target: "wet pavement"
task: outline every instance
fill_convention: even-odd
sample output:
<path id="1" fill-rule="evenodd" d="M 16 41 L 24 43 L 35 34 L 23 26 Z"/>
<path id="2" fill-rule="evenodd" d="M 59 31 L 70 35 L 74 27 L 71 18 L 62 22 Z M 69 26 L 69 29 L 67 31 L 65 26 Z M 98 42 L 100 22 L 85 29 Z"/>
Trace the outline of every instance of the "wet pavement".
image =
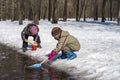
<path id="1" fill-rule="evenodd" d="M 51 69 L 52 68 L 44 68 L 44 67 L 37 69 L 26 69 L 26 66 L 33 64 L 34 62 L 27 56 L 17 52 L 17 51 L 11 49 L 13 48 L 10 48 L 4 45 L 0 44 L 0 80 L 74 80 L 76 79 L 72 79 L 68 77 L 68 75 L 61 72 L 56 71 Z"/>

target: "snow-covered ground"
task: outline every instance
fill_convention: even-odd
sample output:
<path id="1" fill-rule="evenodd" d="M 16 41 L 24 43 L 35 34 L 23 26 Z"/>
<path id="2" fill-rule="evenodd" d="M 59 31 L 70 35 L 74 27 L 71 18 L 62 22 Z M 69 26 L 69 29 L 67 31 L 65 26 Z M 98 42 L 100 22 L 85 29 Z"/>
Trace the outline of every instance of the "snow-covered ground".
<path id="1" fill-rule="evenodd" d="M 55 60 L 50 66 L 54 67 L 63 71 L 65 71 L 76 76 L 73 76 L 80 80 L 120 80 L 120 26 L 117 26 L 115 21 L 103 23 L 99 22 L 95 22 L 91 20 L 90 20 L 86 22 L 75 22 L 77 21 L 70 19 L 72 20 L 70 20 L 66 22 L 59 21 L 59 23 L 57 24 L 52 24 L 46 20 L 40 20 L 39 22 L 40 24 L 38 25 L 40 29 L 39 35 L 40 35 L 42 43 L 42 47 L 41 49 L 37 49 L 37 51 L 30 51 L 30 50 L 22 54 L 25 54 L 29 56 L 31 56 L 39 60 L 41 60 L 47 57 L 46 55 L 53 49 L 54 49 L 57 42 L 51 35 L 51 29 L 55 26 L 59 26 L 64 30 L 66 30 L 70 32 L 70 34 L 71 34 L 78 38 L 79 41 L 81 45 L 81 48 L 79 52 L 76 52 L 77 56 L 78 57 L 73 60 L 69 61 L 66 59 L 63 60 L 59 59 Z M 30 21 L 25 20 L 23 24 L 24 25 L 18 25 L 18 21 L 10 22 L 12 21 L 8 20 L 6 21 L 1 21 L 0 24 L 0 42 L 5 44 L 8 46 L 13 47 L 13 49 L 15 49 L 20 52 L 22 52 L 20 48 L 21 48 L 22 44 L 21 36 L 21 32 L 23 29 Z M 29 40 L 33 39 L 31 38 L 33 37 L 29 37 Z"/>

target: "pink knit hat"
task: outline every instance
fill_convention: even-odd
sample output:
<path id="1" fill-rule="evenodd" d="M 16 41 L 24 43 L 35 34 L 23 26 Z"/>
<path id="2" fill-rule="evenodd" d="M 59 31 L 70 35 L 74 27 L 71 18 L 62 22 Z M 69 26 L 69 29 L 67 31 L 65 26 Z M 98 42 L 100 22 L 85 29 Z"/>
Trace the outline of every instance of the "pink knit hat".
<path id="1" fill-rule="evenodd" d="M 37 33 L 38 31 L 36 26 L 32 26 L 30 29 L 31 36 L 32 35 L 38 34 Z"/>

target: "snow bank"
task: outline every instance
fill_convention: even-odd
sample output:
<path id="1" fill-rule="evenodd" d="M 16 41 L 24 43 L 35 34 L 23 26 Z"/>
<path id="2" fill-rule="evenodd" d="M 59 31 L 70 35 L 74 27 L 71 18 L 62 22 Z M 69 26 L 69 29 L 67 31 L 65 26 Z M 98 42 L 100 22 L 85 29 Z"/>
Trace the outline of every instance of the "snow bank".
<path id="1" fill-rule="evenodd" d="M 25 54 L 29 56 L 31 56 L 40 60 L 44 59 L 49 52 L 54 48 L 57 42 L 54 39 L 51 35 L 51 29 L 55 26 L 59 26 L 64 30 L 66 30 L 70 32 L 70 34 L 71 34 L 78 38 L 81 44 L 81 48 L 79 52 L 76 52 L 77 56 L 78 57 L 73 60 L 69 61 L 66 59 L 63 60 L 59 59 L 56 60 L 51 63 L 50 66 L 59 69 L 68 73 L 79 80 L 79 79 L 84 80 L 120 80 L 120 36 L 120 26 L 116 26 L 115 23 L 116 22 L 105 22 L 107 23 L 95 22 L 91 21 L 91 20 L 87 22 L 77 22 L 73 20 L 70 20 L 66 22 L 61 22 L 60 20 L 58 24 L 52 24 L 46 20 L 42 20 L 38 23 L 40 23 L 40 25 L 38 25 L 40 29 L 39 35 L 40 35 L 42 43 L 42 48 L 37 50 L 38 51 L 30 51 L 30 50 L 22 54 Z M 12 47 L 18 51 L 21 52 L 22 41 L 21 38 L 21 32 L 25 25 L 26 26 L 30 21 L 25 20 L 23 25 L 18 25 L 18 22 L 16 21 L 12 22 L 8 20 L 6 21 L 1 21 L 0 24 L 1 25 L 0 28 L 0 42 L 5 44 L 8 46 Z M 32 37 L 28 38 L 31 39 L 32 39 Z"/>

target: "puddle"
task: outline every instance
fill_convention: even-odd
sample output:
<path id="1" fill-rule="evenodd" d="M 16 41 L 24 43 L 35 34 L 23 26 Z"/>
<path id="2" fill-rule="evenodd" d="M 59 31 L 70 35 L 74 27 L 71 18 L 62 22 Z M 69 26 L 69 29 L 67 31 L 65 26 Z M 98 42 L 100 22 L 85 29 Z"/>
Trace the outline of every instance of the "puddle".
<path id="1" fill-rule="evenodd" d="M 32 60 L 25 55 L 21 54 L 14 50 L 12 50 L 12 49 L 1 44 L 0 45 L 0 80 L 74 80 L 76 79 L 71 79 L 65 74 L 61 72 L 61 73 L 51 69 L 52 68 L 45 68 L 43 67 L 39 69 L 26 69 L 26 65 L 27 66 L 31 64 L 33 64 Z"/>

